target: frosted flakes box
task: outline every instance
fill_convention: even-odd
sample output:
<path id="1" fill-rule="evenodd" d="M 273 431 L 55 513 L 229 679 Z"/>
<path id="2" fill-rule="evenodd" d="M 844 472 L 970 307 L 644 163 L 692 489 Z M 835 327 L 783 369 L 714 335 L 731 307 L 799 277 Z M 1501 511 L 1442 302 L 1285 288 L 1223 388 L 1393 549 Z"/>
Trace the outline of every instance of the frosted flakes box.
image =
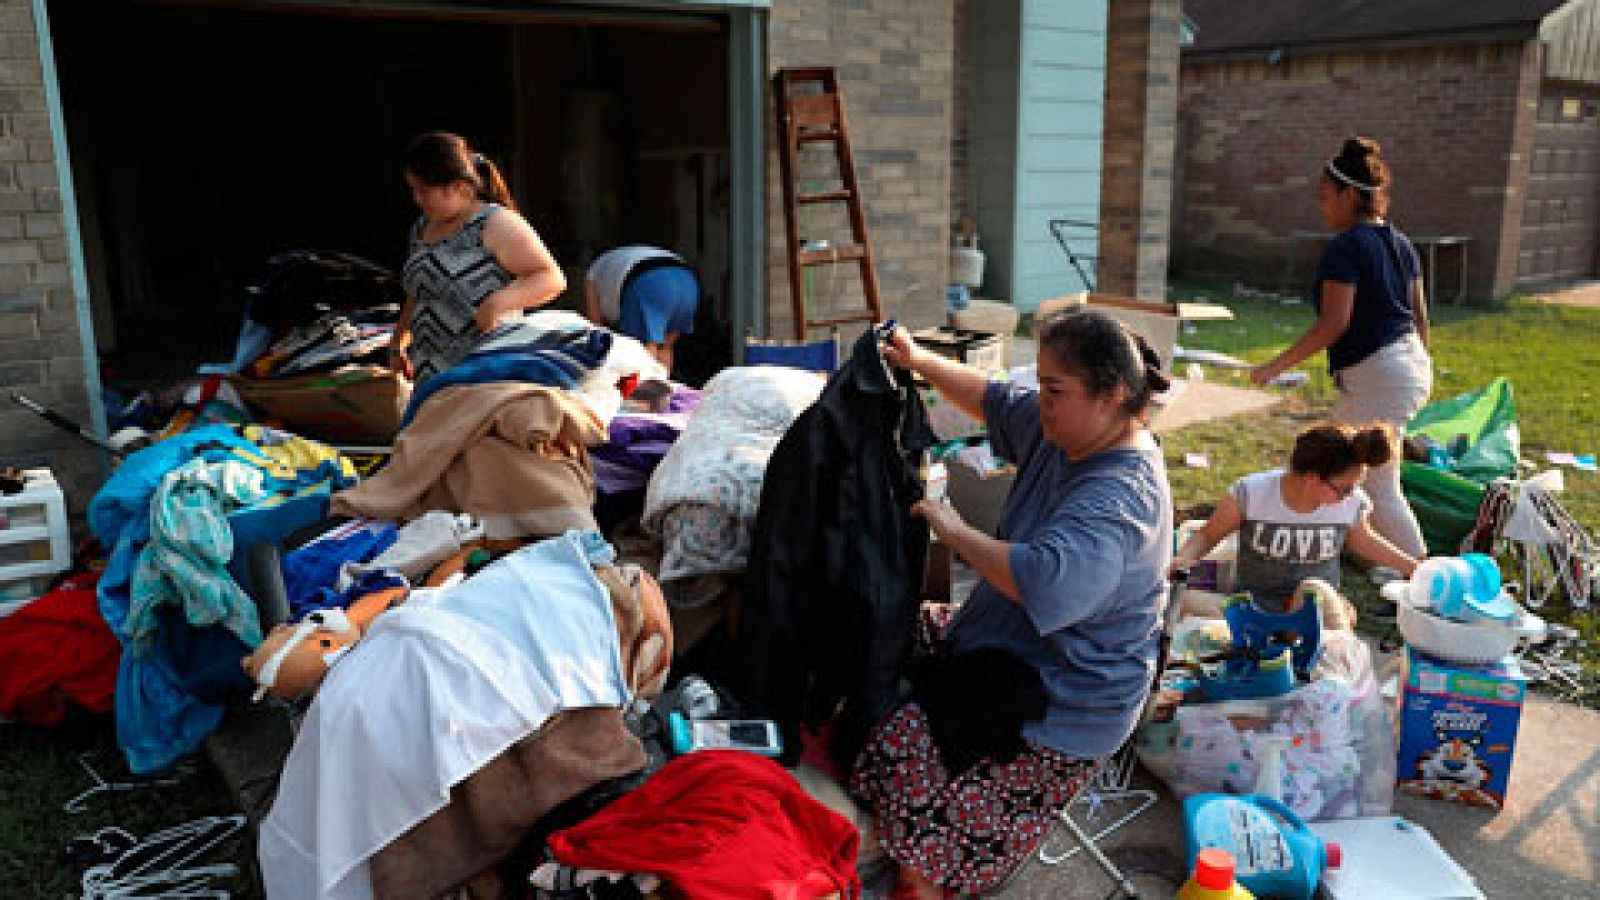
<path id="1" fill-rule="evenodd" d="M 1489 666 L 1477 667 L 1444 662 L 1407 647 L 1406 677 L 1401 699 L 1400 734 L 1396 786 L 1404 793 L 1495 809 L 1503 807 L 1528 680 L 1511 656 Z"/>

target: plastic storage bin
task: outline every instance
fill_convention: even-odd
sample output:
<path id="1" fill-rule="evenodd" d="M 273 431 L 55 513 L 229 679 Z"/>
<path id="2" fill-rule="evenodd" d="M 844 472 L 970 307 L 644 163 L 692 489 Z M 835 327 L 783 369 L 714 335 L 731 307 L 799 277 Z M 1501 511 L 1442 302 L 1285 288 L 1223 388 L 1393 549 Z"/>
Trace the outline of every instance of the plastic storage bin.
<path id="1" fill-rule="evenodd" d="M 0 496 L 0 601 L 13 601 L 36 596 L 50 576 L 69 569 L 71 562 L 70 531 L 62 492 L 48 469 L 33 469 L 24 471 L 25 487 L 21 493 Z"/>

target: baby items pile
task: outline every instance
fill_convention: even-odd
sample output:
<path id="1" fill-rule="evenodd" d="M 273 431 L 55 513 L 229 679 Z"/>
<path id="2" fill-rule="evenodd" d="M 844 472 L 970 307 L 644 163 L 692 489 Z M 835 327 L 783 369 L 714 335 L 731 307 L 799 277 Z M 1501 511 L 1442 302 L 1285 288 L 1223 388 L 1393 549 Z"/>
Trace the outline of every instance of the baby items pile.
<path id="1" fill-rule="evenodd" d="M 1202 793 L 1268 792 L 1305 820 L 1320 820 L 1387 813 L 1392 803 L 1395 766 L 1393 734 L 1387 709 L 1381 698 L 1368 647 L 1350 630 L 1317 627 L 1320 605 L 1343 602 L 1332 589 L 1311 579 L 1296 592 L 1302 604 L 1291 614 L 1264 613 L 1244 595 L 1232 599 L 1224 610 L 1225 620 L 1189 618 L 1178 625 L 1171 651 L 1177 667 L 1164 681 L 1165 695 L 1179 702 L 1164 722 L 1159 707 L 1156 720 L 1145 726 L 1138 741 L 1141 758 L 1180 798 Z M 1281 663 L 1294 671 L 1275 678 L 1268 669 Z M 1293 619 L 1296 629 L 1283 627 Z"/>

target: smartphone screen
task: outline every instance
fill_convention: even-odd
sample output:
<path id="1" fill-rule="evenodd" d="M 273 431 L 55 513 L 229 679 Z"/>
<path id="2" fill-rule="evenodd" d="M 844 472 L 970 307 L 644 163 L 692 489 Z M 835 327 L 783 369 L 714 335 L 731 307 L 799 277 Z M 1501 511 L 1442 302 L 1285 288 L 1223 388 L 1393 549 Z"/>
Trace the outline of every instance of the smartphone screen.
<path id="1" fill-rule="evenodd" d="M 711 749 L 716 748 L 739 749 L 767 756 L 780 756 L 783 749 L 775 724 L 766 720 L 700 720 L 693 723 L 693 749 Z"/>
<path id="2" fill-rule="evenodd" d="M 737 722 L 730 727 L 730 740 L 736 744 L 761 745 L 768 743 L 768 727 L 761 723 L 755 723 Z"/>

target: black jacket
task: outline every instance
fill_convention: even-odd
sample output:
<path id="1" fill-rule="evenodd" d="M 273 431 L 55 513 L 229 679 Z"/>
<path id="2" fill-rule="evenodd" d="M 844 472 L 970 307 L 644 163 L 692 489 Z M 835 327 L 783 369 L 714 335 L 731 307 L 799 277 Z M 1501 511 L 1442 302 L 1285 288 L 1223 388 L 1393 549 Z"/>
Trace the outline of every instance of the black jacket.
<path id="1" fill-rule="evenodd" d="M 909 508 L 923 494 L 917 471 L 923 451 L 935 442 L 909 372 L 891 372 L 880 354 L 877 330 L 868 328 L 815 403 L 794 422 L 777 445 L 766 470 L 752 541 L 739 625 L 746 698 L 756 713 L 775 719 L 782 728 L 787 760 L 798 757 L 800 723 L 818 724 L 844 704 L 835 743 L 836 757 L 848 767 L 871 725 L 892 711 L 900 698 L 900 677 L 908 656 L 919 603 L 928 539 L 927 525 L 910 517 Z"/>

